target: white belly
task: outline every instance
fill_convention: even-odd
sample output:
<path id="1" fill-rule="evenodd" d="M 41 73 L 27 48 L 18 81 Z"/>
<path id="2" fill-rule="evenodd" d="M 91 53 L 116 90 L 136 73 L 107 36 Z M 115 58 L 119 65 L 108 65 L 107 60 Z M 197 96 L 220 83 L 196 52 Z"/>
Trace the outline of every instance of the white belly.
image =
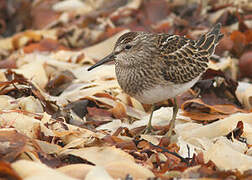
<path id="1" fill-rule="evenodd" d="M 198 77 L 189 82 L 182 84 L 170 84 L 166 86 L 157 86 L 149 90 L 145 91 L 140 95 L 135 96 L 134 98 L 135 98 L 142 103 L 147 104 L 152 104 L 169 99 L 170 98 L 176 97 L 176 96 L 185 92 L 193 86 L 198 80 L 200 76 L 198 76 Z"/>

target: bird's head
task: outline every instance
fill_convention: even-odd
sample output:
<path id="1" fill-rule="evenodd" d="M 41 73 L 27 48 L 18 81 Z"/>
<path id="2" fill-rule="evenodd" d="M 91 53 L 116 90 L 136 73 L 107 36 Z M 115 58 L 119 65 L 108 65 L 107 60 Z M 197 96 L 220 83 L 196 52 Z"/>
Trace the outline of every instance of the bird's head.
<path id="1" fill-rule="evenodd" d="M 153 37 L 154 36 L 149 33 L 143 32 L 128 32 L 119 37 L 115 45 L 113 52 L 89 68 L 88 71 L 89 71 L 101 65 L 111 61 L 115 61 L 116 66 L 126 67 L 133 66 L 137 64 L 141 64 L 141 61 L 146 58 L 151 57 L 152 53 L 151 53 L 156 47 L 150 42 L 153 42 Z"/>

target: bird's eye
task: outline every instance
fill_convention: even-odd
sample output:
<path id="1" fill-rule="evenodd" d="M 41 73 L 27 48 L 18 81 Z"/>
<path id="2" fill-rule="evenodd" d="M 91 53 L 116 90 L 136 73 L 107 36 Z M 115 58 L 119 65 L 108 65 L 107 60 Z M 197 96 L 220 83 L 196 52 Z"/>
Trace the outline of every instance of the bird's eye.
<path id="1" fill-rule="evenodd" d="M 129 49 L 133 46 L 130 45 L 126 45 L 125 48 L 126 49 L 128 50 Z"/>

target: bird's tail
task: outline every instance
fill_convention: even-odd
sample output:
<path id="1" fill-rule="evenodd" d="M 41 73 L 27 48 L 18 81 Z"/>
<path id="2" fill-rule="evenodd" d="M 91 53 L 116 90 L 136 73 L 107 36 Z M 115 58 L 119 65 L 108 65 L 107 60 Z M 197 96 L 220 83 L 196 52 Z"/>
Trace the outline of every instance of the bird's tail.
<path id="1" fill-rule="evenodd" d="M 218 23 L 207 33 L 201 36 L 197 42 L 196 40 L 196 46 L 198 49 L 202 49 L 203 51 L 207 51 L 209 55 L 209 56 L 213 54 L 214 51 L 216 46 L 220 40 L 224 35 L 220 32 L 221 26 L 221 25 L 222 24 Z"/>

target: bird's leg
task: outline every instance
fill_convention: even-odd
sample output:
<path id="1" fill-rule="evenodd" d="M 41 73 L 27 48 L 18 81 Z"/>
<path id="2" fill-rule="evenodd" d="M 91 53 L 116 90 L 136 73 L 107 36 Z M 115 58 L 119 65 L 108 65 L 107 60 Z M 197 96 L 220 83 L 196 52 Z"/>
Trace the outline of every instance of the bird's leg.
<path id="1" fill-rule="evenodd" d="M 174 100 L 173 109 L 173 113 L 172 118 L 169 124 L 169 129 L 165 136 L 170 138 L 172 134 L 172 132 L 175 126 L 175 122 L 178 110 L 178 105 L 176 99 L 177 98 L 172 99 Z"/>
<path id="2" fill-rule="evenodd" d="M 153 112 L 155 111 L 156 107 L 155 105 L 152 105 L 151 109 L 151 113 L 149 119 L 147 127 L 144 129 L 143 133 L 145 134 L 152 133 L 153 129 L 151 121 L 152 121 Z"/>

